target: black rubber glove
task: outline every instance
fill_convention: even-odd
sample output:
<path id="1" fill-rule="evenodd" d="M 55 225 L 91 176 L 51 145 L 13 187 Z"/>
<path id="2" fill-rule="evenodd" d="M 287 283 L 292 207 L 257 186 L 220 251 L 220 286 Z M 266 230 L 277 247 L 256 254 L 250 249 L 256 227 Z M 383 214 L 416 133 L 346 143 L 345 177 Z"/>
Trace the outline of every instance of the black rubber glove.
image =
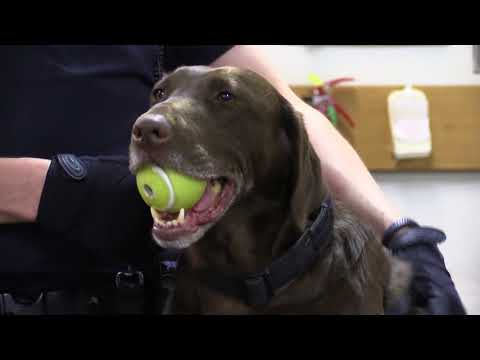
<path id="1" fill-rule="evenodd" d="M 71 155 L 57 155 L 52 158 L 40 202 L 37 221 L 41 227 L 58 237 L 67 239 L 65 246 L 69 246 L 72 241 L 77 242 L 96 258 L 115 261 L 119 258 L 140 256 L 141 248 L 149 245 L 152 219 L 148 208 L 141 198 L 136 187 L 135 178 L 129 171 L 127 157 L 78 157 Z"/>
<path id="2" fill-rule="evenodd" d="M 417 313 L 429 315 L 466 315 L 465 309 L 449 273 L 446 268 L 443 256 L 438 248 L 438 244 L 446 240 L 446 235 L 438 229 L 413 225 L 399 229 L 384 244 L 391 250 L 392 254 L 409 262 L 413 267 L 413 277 L 409 294 L 398 303 L 387 310 L 386 314 L 408 314 Z"/>

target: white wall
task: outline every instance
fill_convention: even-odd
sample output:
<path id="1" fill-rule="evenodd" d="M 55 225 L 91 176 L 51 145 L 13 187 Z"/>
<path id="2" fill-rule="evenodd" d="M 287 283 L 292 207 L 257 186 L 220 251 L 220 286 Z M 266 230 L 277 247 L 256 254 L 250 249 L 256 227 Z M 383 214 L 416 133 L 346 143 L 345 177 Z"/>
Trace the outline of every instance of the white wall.
<path id="1" fill-rule="evenodd" d="M 277 45 L 275 46 L 260 46 L 271 60 L 281 71 L 285 79 L 291 84 L 308 84 L 308 74 L 313 72 L 319 75 L 322 79 L 326 80 L 341 76 L 351 76 L 356 79 L 355 84 L 360 85 L 396 85 L 411 81 L 414 84 L 420 85 L 473 84 L 480 85 L 480 74 L 473 74 L 473 58 L 472 45 L 400 46 L 293 46 Z"/>
<path id="2" fill-rule="evenodd" d="M 308 74 L 314 72 L 324 80 L 347 76 L 355 77 L 357 85 L 396 85 L 409 82 L 415 85 L 460 85 L 471 84 L 480 85 L 480 75 L 473 73 L 472 45 L 442 46 L 260 46 L 290 84 L 308 84 Z M 457 286 L 459 292 L 470 314 L 480 314 L 480 224 L 476 217 L 480 215 L 480 173 L 378 173 L 374 176 L 389 198 L 407 215 L 416 219 L 423 224 L 442 228 L 449 238 L 441 247 L 448 268 Z"/>

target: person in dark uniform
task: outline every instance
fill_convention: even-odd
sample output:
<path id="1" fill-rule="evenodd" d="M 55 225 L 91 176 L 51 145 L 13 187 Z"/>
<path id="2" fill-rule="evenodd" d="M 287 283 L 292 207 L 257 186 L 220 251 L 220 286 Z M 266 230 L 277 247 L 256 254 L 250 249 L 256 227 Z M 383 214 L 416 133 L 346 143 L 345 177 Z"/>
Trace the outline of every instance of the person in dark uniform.
<path id="1" fill-rule="evenodd" d="M 128 148 L 131 128 L 137 117 L 148 109 L 150 90 L 163 73 L 182 65 L 199 65 L 248 67 L 266 77 L 304 117 L 309 136 L 321 160 L 325 175 L 333 192 L 383 236 L 385 245 L 395 253 L 413 262 L 416 270 L 413 301 L 433 313 L 466 313 L 436 244 L 445 238 L 441 231 L 420 226 L 411 220 L 403 218 L 387 200 L 356 153 L 324 116 L 297 97 L 256 46 L 169 46 L 156 45 L 68 46 L 43 46 L 0 46 L 0 67 L 2 71 L 0 111 L 0 314 L 162 313 L 157 306 L 161 292 L 155 284 L 159 275 L 157 252 L 150 238 L 151 217 L 136 190 L 135 180 L 128 170 Z"/>

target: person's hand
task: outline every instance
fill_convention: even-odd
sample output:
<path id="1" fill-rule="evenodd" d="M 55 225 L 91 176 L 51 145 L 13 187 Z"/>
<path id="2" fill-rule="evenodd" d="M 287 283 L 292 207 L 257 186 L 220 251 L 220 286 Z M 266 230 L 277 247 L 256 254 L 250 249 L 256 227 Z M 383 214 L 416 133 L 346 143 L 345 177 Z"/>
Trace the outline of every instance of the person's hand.
<path id="1" fill-rule="evenodd" d="M 466 311 L 463 305 L 450 275 L 446 268 L 443 257 L 437 245 L 447 238 L 441 230 L 415 225 L 401 228 L 386 240 L 385 245 L 391 250 L 392 254 L 410 263 L 414 269 L 409 293 L 396 304 L 387 309 L 385 313 L 394 315 L 409 314 L 444 315 L 465 315 Z"/>

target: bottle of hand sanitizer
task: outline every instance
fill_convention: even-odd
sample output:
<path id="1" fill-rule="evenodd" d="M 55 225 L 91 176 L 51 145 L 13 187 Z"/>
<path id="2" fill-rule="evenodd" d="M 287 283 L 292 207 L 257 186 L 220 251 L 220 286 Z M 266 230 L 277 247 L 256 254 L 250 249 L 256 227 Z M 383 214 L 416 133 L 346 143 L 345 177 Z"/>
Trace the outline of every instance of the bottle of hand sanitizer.
<path id="1" fill-rule="evenodd" d="M 429 117 L 428 101 L 426 96 L 422 91 L 415 89 L 410 85 L 406 85 L 404 89 L 395 91 L 390 94 L 388 98 L 388 105 L 389 119 L 392 138 L 394 155 L 396 159 L 423 158 L 430 156 L 432 147 Z"/>

